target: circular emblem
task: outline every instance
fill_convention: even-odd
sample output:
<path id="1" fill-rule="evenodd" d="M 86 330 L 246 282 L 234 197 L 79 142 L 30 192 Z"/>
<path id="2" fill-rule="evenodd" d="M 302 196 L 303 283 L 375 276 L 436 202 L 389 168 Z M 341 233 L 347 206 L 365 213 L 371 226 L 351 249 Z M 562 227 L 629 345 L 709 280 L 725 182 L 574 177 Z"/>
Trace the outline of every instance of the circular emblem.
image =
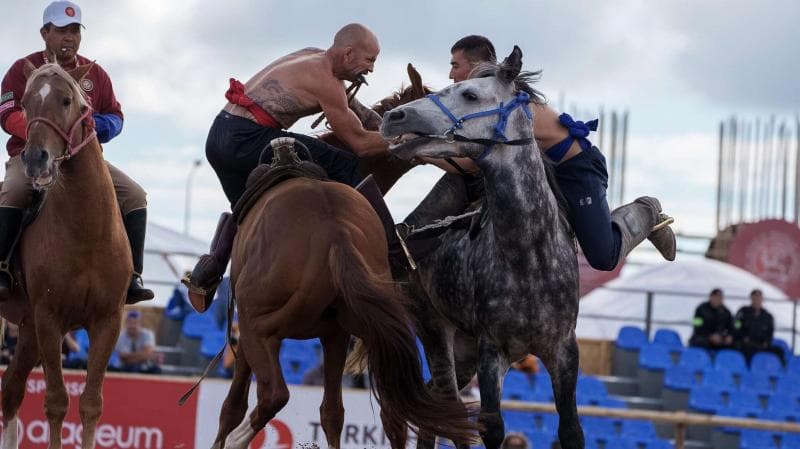
<path id="1" fill-rule="evenodd" d="M 745 269 L 781 289 L 789 296 L 796 297 L 800 294 L 800 229 L 792 223 L 779 220 L 766 220 L 756 223 L 743 224 L 732 241 L 728 255 L 728 262 Z"/>
<path id="2" fill-rule="evenodd" d="M 249 446 L 250 449 L 292 449 L 293 445 L 293 438 L 291 430 L 286 424 L 279 420 L 273 419 L 254 437 Z"/>
<path id="3" fill-rule="evenodd" d="M 80 86 L 85 92 L 89 92 L 93 90 L 93 82 L 89 79 L 83 78 L 80 82 Z"/>
<path id="4" fill-rule="evenodd" d="M 75 16 L 75 12 L 74 8 L 70 7 L 66 7 L 65 10 L 65 14 L 70 17 L 74 17 Z"/>

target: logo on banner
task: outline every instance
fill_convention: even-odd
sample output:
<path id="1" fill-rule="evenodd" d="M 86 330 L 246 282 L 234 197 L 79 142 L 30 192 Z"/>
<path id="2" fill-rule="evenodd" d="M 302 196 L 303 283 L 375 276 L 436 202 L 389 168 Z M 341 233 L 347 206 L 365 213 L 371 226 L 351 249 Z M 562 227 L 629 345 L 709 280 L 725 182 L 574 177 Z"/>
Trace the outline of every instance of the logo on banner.
<path id="1" fill-rule="evenodd" d="M 279 420 L 273 419 L 268 423 L 266 427 L 259 432 L 250 443 L 249 449 L 292 449 L 293 445 L 293 438 L 291 430 L 285 423 Z"/>

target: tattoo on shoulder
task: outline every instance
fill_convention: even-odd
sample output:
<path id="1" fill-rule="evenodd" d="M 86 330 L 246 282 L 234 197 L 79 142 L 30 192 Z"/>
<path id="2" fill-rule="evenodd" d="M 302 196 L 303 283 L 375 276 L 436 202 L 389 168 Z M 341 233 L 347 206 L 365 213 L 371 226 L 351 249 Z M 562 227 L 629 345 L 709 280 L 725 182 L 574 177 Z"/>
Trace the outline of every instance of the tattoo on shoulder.
<path id="1" fill-rule="evenodd" d="M 284 126 L 288 126 L 292 124 L 300 118 L 308 114 L 297 99 L 286 91 L 277 80 L 269 79 L 262 83 L 254 99 L 260 104 Z"/>

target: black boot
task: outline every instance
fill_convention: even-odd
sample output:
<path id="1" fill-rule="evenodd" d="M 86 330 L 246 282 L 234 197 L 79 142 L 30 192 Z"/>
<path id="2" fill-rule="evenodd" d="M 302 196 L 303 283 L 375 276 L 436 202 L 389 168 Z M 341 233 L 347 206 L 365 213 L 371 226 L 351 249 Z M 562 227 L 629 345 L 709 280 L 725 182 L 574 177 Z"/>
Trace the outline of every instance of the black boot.
<path id="1" fill-rule="evenodd" d="M 7 262 L 10 262 L 12 252 L 21 230 L 21 224 L 24 210 L 10 207 L 0 207 L 0 301 L 4 301 L 9 299 L 13 289 L 13 278 Z"/>
<path id="2" fill-rule="evenodd" d="M 216 231 L 210 246 L 210 254 L 203 255 L 198 262 L 190 275 L 182 279 L 182 283 L 188 288 L 190 302 L 195 309 L 201 313 L 207 310 L 213 300 L 216 289 L 222 279 L 231 256 L 232 247 L 238 227 L 236 221 L 232 215 L 226 212 L 221 215 Z"/>
<path id="3" fill-rule="evenodd" d="M 369 174 L 356 188 L 369 202 L 378 215 L 384 228 L 388 244 L 389 260 L 393 276 L 396 279 L 403 277 L 403 273 L 407 272 L 408 268 L 415 269 L 415 264 L 403 242 L 398 235 L 392 216 L 385 203 L 382 193 L 379 188 L 373 177 Z"/>
<path id="4" fill-rule="evenodd" d="M 141 276 L 143 268 L 144 245 L 146 232 L 146 221 L 147 213 L 146 209 L 137 209 L 125 215 L 123 219 L 126 232 L 130 243 L 132 255 L 134 272 L 131 281 L 127 294 L 126 304 L 134 304 L 146 300 L 154 299 L 154 291 L 144 288 Z"/>

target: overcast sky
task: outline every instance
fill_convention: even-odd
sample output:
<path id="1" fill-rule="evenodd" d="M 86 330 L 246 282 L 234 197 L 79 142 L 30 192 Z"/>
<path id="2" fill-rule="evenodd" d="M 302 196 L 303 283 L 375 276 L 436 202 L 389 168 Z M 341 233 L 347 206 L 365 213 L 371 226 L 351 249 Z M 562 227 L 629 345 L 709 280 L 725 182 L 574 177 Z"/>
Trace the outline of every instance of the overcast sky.
<path id="1" fill-rule="evenodd" d="M 328 47 L 336 30 L 350 22 L 362 22 L 377 32 L 382 48 L 374 73 L 358 98 L 369 104 L 406 83 L 405 64 L 412 61 L 428 84 L 437 89 L 448 85 L 449 48 L 456 39 L 468 34 L 483 34 L 492 39 L 502 57 L 516 44 L 522 48 L 525 68 L 545 70 L 540 86 L 555 107 L 576 104 L 583 110 L 627 109 L 631 115 L 626 201 L 645 194 L 660 197 L 665 210 L 676 217 L 679 232 L 713 235 L 716 187 L 717 123 L 732 114 L 751 117 L 772 114 L 793 119 L 800 105 L 800 2 L 793 0 L 741 1 L 416 1 L 279 1 L 229 0 L 224 2 L 165 0 L 86 0 L 81 2 L 85 27 L 80 53 L 98 62 L 109 72 L 126 117 L 124 132 L 104 148 L 106 158 L 133 177 L 148 190 L 151 220 L 182 230 L 186 182 L 194 158 L 203 160 L 192 189 L 191 234 L 209 241 L 219 212 L 228 207 L 220 186 L 204 157 L 204 143 L 211 121 L 222 106 L 229 76 L 245 81 L 268 62 L 288 52 L 307 46 Z M 46 1 L 3 0 L 4 22 L 0 32 L 0 66 L 4 72 L 17 59 L 44 47 L 38 32 Z M 434 167 L 415 168 L 387 197 L 397 222 L 409 212 L 439 175 Z M 309 128 L 306 120 L 292 129 L 303 132 Z"/>

